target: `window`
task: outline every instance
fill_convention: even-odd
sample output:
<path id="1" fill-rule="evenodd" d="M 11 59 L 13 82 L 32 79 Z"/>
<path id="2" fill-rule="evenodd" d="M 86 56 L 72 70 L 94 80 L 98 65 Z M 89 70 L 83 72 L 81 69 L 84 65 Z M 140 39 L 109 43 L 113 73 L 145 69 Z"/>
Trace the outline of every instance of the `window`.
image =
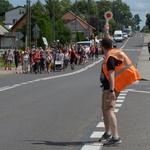
<path id="1" fill-rule="evenodd" d="M 24 14 L 24 10 L 22 9 L 20 9 L 19 12 L 20 15 Z"/>
<path id="2" fill-rule="evenodd" d="M 70 26 L 73 27 L 75 26 L 75 23 L 70 23 Z"/>
<path id="3" fill-rule="evenodd" d="M 22 14 L 22 10 L 20 8 L 19 12 L 20 16 Z"/>
<path id="4" fill-rule="evenodd" d="M 17 19 L 13 19 L 13 23 L 14 25 L 17 21 Z"/>

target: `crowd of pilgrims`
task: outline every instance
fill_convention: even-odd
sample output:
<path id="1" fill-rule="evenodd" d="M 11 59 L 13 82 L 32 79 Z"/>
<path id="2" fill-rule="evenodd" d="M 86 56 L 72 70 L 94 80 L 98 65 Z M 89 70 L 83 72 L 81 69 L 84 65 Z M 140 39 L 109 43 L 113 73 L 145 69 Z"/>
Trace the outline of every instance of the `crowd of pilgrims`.
<path id="1" fill-rule="evenodd" d="M 80 46 L 74 46 L 59 48 L 51 48 L 44 50 L 43 51 L 42 47 L 37 48 L 33 47 L 31 50 L 28 48 L 24 51 L 20 53 L 19 52 L 17 48 L 15 50 L 13 53 L 12 59 L 13 59 L 15 63 L 16 69 L 17 70 L 19 63 L 21 64 L 23 73 L 36 73 L 34 74 L 41 73 L 50 73 L 51 71 L 55 71 L 56 67 L 56 62 L 58 62 L 61 64 L 59 68 L 59 71 L 64 70 L 68 68 L 68 66 L 71 67 L 72 70 L 74 70 L 76 65 L 83 65 L 88 62 L 88 61 L 98 57 L 99 53 L 99 49 L 98 46 L 96 46 L 92 45 L 90 48 L 86 46 L 78 45 Z M 10 55 L 10 49 L 7 55 Z M 7 61 L 9 60 L 6 60 L 10 65 L 12 63 Z M 8 69 L 11 70 L 11 66 L 9 66 Z M 6 65 L 5 68 L 6 70 Z"/>

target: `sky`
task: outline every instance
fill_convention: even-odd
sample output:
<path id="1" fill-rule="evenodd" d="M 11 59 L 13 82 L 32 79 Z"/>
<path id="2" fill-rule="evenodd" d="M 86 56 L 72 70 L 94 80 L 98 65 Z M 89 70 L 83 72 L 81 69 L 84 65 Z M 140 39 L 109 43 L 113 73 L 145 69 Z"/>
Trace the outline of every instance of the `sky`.
<path id="1" fill-rule="evenodd" d="M 139 16 L 142 21 L 141 20 L 140 25 L 141 29 L 145 24 L 146 20 L 146 14 L 149 13 L 150 13 L 150 0 L 122 0 L 122 2 L 126 3 L 129 7 L 130 5 L 130 10 L 134 17 L 135 14 L 139 14 Z M 17 5 L 24 6 L 26 4 L 26 0 L 7 0 L 14 6 L 19 6 Z M 29 0 L 31 1 L 31 5 L 36 2 L 38 1 L 36 0 Z M 42 3 L 45 4 L 45 0 L 41 0 Z M 72 0 L 73 3 L 76 0 Z M 99 0 L 95 0 L 97 1 Z"/>

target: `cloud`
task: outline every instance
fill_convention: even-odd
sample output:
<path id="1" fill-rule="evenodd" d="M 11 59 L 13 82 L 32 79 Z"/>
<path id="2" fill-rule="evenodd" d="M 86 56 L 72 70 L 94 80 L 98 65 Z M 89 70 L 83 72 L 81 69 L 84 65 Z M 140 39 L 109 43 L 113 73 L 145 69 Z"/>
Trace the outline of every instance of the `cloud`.
<path id="1" fill-rule="evenodd" d="M 142 4 L 144 3 L 138 2 L 136 2 L 135 5 L 137 8 L 142 8 L 142 9 L 146 7 Z"/>

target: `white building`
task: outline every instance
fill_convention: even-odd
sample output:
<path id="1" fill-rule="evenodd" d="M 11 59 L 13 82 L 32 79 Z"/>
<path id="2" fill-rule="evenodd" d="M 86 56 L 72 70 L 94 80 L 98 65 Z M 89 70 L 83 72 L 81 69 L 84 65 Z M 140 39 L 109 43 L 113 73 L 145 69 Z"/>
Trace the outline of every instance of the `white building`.
<path id="1" fill-rule="evenodd" d="M 26 10 L 25 7 L 21 6 L 17 6 L 19 7 L 16 7 L 10 10 L 5 12 L 5 18 L 4 23 L 6 28 L 9 29 L 24 15 Z"/>

